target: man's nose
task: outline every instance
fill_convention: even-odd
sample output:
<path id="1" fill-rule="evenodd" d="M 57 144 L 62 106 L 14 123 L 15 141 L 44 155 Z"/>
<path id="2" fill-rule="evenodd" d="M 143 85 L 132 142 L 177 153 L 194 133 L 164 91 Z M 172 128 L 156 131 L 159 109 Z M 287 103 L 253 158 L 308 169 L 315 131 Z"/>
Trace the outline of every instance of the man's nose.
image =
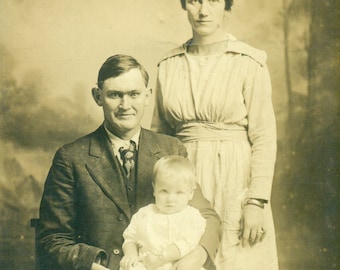
<path id="1" fill-rule="evenodd" d="M 130 101 L 130 97 L 127 95 L 122 95 L 122 97 L 120 99 L 120 108 L 125 109 L 126 109 L 130 108 L 131 104 Z"/>

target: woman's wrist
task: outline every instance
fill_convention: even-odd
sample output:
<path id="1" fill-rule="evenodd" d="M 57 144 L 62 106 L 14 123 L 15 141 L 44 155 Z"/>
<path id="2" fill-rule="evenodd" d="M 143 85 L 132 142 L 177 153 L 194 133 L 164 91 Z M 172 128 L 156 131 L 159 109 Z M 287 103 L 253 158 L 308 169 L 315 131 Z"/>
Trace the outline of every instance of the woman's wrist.
<path id="1" fill-rule="evenodd" d="M 262 208 L 260 209 L 264 209 L 264 206 L 267 201 L 265 200 L 258 199 L 254 198 L 246 198 L 244 202 L 244 206 L 248 205 L 252 205 Z"/>

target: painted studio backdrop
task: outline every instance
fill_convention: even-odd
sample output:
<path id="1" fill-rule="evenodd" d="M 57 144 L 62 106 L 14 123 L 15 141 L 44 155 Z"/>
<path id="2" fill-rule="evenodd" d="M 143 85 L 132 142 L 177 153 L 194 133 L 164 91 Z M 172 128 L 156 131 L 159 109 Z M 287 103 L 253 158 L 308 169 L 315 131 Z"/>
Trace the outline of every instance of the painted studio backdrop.
<path id="1" fill-rule="evenodd" d="M 44 182 L 54 154 L 58 147 L 94 130 L 102 122 L 102 110 L 92 101 L 91 88 L 95 85 L 98 70 L 107 57 L 119 53 L 129 54 L 137 58 L 151 74 L 150 87 L 154 88 L 158 61 L 169 50 L 185 42 L 191 35 L 185 12 L 177 0 L 85 0 L 81 1 L 33 0 L 0 0 L 0 269 L 34 269 L 34 229 L 30 227 L 30 219 L 38 216 L 38 209 Z M 272 76 L 273 98 L 278 128 L 278 153 L 272 197 L 272 203 L 276 228 L 280 267 L 284 270 L 319 269 L 339 269 L 336 259 L 338 245 L 335 214 L 337 210 L 335 181 L 338 171 L 339 130 L 336 125 L 337 109 L 337 87 L 339 75 L 335 74 L 339 57 L 338 28 L 336 19 L 340 14 L 335 0 L 316 1 L 306 0 L 236 0 L 225 26 L 226 30 L 240 39 L 268 53 L 268 65 Z M 143 123 L 144 127 L 149 127 L 154 103 L 147 110 Z"/>

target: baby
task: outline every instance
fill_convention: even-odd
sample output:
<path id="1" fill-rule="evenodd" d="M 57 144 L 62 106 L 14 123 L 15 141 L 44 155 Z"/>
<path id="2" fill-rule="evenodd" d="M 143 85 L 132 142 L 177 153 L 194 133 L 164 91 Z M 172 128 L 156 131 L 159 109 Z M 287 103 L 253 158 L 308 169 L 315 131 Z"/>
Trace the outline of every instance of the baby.
<path id="1" fill-rule="evenodd" d="M 162 270 L 166 270 L 170 269 L 173 263 L 192 251 L 198 244 L 205 229 L 206 222 L 198 210 L 188 205 L 188 203 L 192 198 L 195 187 L 195 176 L 194 169 L 189 160 L 183 157 L 174 155 L 164 157 L 157 161 L 154 167 L 153 174 L 153 187 L 155 200 L 155 204 L 150 204 L 142 208 L 132 217 L 131 222 L 123 234 L 124 240 L 123 246 L 124 256 L 121 261 L 120 264 L 122 270 L 148 270 L 153 269 Z"/>

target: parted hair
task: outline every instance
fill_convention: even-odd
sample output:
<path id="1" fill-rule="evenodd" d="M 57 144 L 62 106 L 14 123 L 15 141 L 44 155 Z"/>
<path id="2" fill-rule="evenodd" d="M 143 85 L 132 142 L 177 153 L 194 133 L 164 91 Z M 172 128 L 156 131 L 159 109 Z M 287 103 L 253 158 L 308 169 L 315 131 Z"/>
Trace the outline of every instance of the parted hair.
<path id="1" fill-rule="evenodd" d="M 233 4 L 233 0 L 225 0 L 225 10 L 230 11 Z M 185 10 L 186 10 L 186 0 L 180 0 L 182 8 Z"/>
<path id="2" fill-rule="evenodd" d="M 102 88 L 104 81 L 110 78 L 114 78 L 119 76 L 122 74 L 127 72 L 132 69 L 137 68 L 140 70 L 146 86 L 148 85 L 149 77 L 148 73 L 145 69 L 136 59 L 128 55 L 118 54 L 108 58 L 102 65 L 99 71 L 98 75 L 97 84 L 100 89 L 102 89 Z"/>

